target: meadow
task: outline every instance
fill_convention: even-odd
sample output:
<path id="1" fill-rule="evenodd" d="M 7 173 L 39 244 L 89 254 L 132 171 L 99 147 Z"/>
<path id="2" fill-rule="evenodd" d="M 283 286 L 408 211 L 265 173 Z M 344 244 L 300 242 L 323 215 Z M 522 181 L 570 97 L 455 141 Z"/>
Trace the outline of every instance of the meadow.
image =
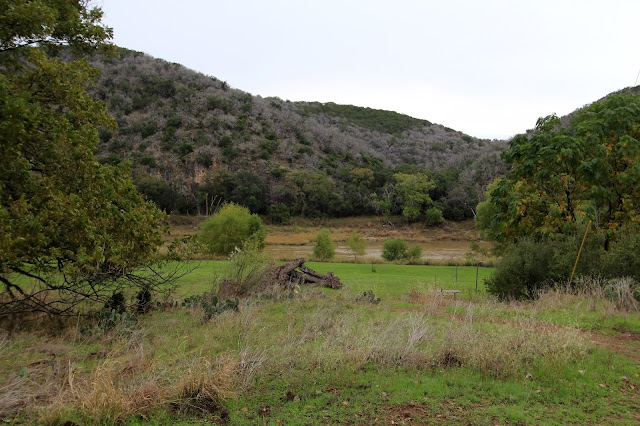
<path id="1" fill-rule="evenodd" d="M 585 283 L 580 292 L 560 288 L 543 293 L 536 301 L 503 303 L 494 300 L 486 294 L 481 281 L 491 269 L 424 265 L 307 263 L 319 272 L 334 271 L 346 285 L 342 290 L 303 288 L 291 293 L 271 293 L 241 301 L 238 311 L 228 310 L 205 321 L 203 307 L 183 302 L 185 297 L 206 292 L 227 268 L 224 261 L 202 261 L 199 268 L 184 279 L 175 293 L 175 303 L 167 303 L 134 321 L 126 317 L 109 326 L 80 318 L 67 319 L 62 328 L 45 319 L 26 330 L 0 336 L 0 419 L 6 422 L 59 424 L 467 424 L 637 424 L 639 420 L 640 319 L 637 312 L 628 312 Z M 462 290 L 455 298 L 439 289 Z M 479 275 L 479 290 L 475 293 L 476 270 Z M 370 289 L 374 297 L 358 297 Z"/>

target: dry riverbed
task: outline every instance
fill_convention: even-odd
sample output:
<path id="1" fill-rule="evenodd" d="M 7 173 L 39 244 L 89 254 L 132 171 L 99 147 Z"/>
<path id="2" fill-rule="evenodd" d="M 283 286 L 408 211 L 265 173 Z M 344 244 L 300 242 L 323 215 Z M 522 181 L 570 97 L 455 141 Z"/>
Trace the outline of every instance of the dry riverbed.
<path id="1" fill-rule="evenodd" d="M 398 238 L 406 240 L 410 246 L 419 245 L 422 249 L 422 260 L 429 263 L 446 264 L 468 264 L 490 260 L 487 256 L 471 249 L 472 241 L 483 251 L 490 250 L 491 244 L 482 240 L 472 221 L 458 222 L 448 222 L 440 226 L 427 228 L 419 224 L 404 225 L 399 217 L 394 226 L 384 223 L 379 217 L 356 217 L 358 218 L 314 219 L 295 218 L 290 225 L 268 225 L 269 231 L 265 241 L 267 246 L 265 251 L 278 260 L 288 260 L 300 257 L 311 258 L 317 233 L 322 229 L 328 229 L 335 244 L 337 261 L 382 262 L 382 247 L 385 239 Z M 196 234 L 204 217 L 174 217 L 172 221 L 171 233 L 165 236 L 166 241 L 179 237 Z M 355 230 L 367 240 L 368 245 L 364 256 L 355 257 L 346 245 L 345 241 Z"/>

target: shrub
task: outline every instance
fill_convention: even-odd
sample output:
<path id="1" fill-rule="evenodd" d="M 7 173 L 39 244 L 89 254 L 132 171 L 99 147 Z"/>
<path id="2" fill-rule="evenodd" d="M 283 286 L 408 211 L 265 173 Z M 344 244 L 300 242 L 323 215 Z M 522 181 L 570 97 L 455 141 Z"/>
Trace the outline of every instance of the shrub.
<path id="1" fill-rule="evenodd" d="M 585 224 L 579 224 L 576 232 L 563 236 L 562 240 L 556 239 L 546 239 L 539 241 L 528 238 L 507 246 L 503 246 L 501 251 L 505 253 L 494 274 L 487 282 L 489 292 L 501 298 L 512 298 L 519 299 L 536 297 L 539 290 L 554 283 L 567 283 L 571 276 L 586 228 Z M 640 277 L 640 236 L 632 229 L 619 232 L 618 237 L 611 245 L 609 250 L 604 250 L 605 232 L 593 227 L 587 237 L 576 268 L 574 279 L 571 285 L 575 284 L 579 277 L 598 277 L 604 279 L 619 279 L 627 277 L 637 281 Z"/>
<path id="2" fill-rule="evenodd" d="M 408 246 L 407 241 L 400 239 L 386 239 L 383 244 L 383 249 L 382 256 L 385 260 L 389 261 L 404 260 L 407 258 Z"/>
<path id="3" fill-rule="evenodd" d="M 261 252 L 254 241 L 250 241 L 240 250 L 236 250 L 230 255 L 226 270 L 222 278 L 227 287 L 224 292 L 220 287 L 218 295 L 227 297 L 232 296 L 243 296 L 250 293 L 255 288 L 265 282 L 268 278 L 268 272 L 269 268 L 272 264 L 268 256 Z"/>
<path id="4" fill-rule="evenodd" d="M 506 252 L 492 276 L 486 282 L 487 290 L 501 299 L 516 299 L 533 298 L 539 290 L 546 286 L 550 286 L 558 277 L 553 268 L 554 248 L 550 242 L 537 242 L 531 239 L 524 239 L 510 247 Z"/>
<path id="5" fill-rule="evenodd" d="M 444 222 L 444 218 L 440 209 L 436 207 L 432 207 L 427 209 L 425 213 L 425 226 L 432 226 L 441 224 Z"/>
<path id="6" fill-rule="evenodd" d="M 176 129 L 181 127 L 183 123 L 181 117 L 177 116 L 171 116 L 173 117 L 169 117 L 166 121 L 166 128 L 172 128 Z"/>
<path id="7" fill-rule="evenodd" d="M 624 276 L 633 277 L 636 281 L 640 282 L 640 233 L 638 229 L 626 229 L 619 233 L 616 240 L 611 246 L 605 257 L 603 268 L 607 276 Z"/>
<path id="8" fill-rule="evenodd" d="M 101 164 L 105 164 L 114 166 L 117 165 L 122 162 L 122 161 L 118 155 L 114 154 L 109 154 L 108 156 L 101 158 L 97 159 Z"/>
<path id="9" fill-rule="evenodd" d="M 139 163 L 140 161 L 140 164 L 155 168 L 157 165 L 156 161 L 154 156 L 150 155 L 146 155 L 142 157 L 141 157 Z"/>
<path id="10" fill-rule="evenodd" d="M 228 299 L 224 302 L 219 301 L 218 297 L 212 293 L 208 292 L 200 295 L 191 296 L 185 299 L 182 305 L 188 308 L 202 307 L 204 312 L 202 320 L 206 322 L 218 315 L 226 311 L 231 311 L 238 312 L 239 300 L 237 299 L 234 300 Z"/>
<path id="11" fill-rule="evenodd" d="M 142 138 L 145 138 L 150 136 L 156 133 L 157 129 L 157 124 L 153 121 L 149 120 L 147 121 L 146 121 L 140 125 L 140 133 Z"/>
<path id="12" fill-rule="evenodd" d="M 332 260 L 335 254 L 335 249 L 333 241 L 331 240 L 329 230 L 323 229 L 317 234 L 316 241 L 316 245 L 313 250 L 314 257 L 320 260 Z"/>
<path id="13" fill-rule="evenodd" d="M 407 252 L 407 259 L 410 260 L 417 260 L 421 259 L 422 255 L 422 248 L 419 246 L 412 246 Z"/>
<path id="14" fill-rule="evenodd" d="M 367 241 L 355 230 L 351 235 L 346 241 L 346 244 L 349 249 L 354 255 L 354 260 L 357 260 L 357 255 L 364 255 L 366 250 L 367 245 Z"/>
<path id="15" fill-rule="evenodd" d="M 218 255 L 228 255 L 233 252 L 236 248 L 242 248 L 248 241 L 253 241 L 258 249 L 264 248 L 264 240 L 266 236 L 266 229 L 258 215 L 250 213 L 248 208 L 232 203 L 227 203 L 218 212 L 206 220 L 202 225 L 202 229 L 199 235 L 199 239 L 211 254 Z"/>
<path id="16" fill-rule="evenodd" d="M 188 154 L 192 153 L 194 149 L 192 145 L 187 143 L 183 143 L 183 144 L 178 147 L 177 147 L 176 151 L 179 155 L 180 159 L 183 161 Z"/>

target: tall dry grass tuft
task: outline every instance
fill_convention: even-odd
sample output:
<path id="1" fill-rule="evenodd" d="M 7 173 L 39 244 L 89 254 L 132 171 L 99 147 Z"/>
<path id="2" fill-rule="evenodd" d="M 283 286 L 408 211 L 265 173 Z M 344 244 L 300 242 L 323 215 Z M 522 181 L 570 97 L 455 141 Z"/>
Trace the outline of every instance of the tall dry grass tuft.
<path id="1" fill-rule="evenodd" d="M 538 310 L 551 309 L 571 305 L 590 311 L 598 311 L 607 316 L 614 315 L 621 312 L 640 312 L 640 286 L 631 278 L 626 277 L 610 279 L 590 276 L 577 277 L 571 285 L 565 283 L 559 284 L 554 287 L 540 291 L 536 305 Z"/>
<path id="2" fill-rule="evenodd" d="M 422 305 L 426 313 L 432 315 L 441 312 L 447 307 L 451 305 L 451 297 L 444 294 L 444 293 L 437 291 L 435 287 L 427 285 L 426 289 L 411 289 L 406 295 L 409 301 L 414 304 Z"/>
<path id="3" fill-rule="evenodd" d="M 74 369 L 70 367 L 68 375 L 68 388 L 59 401 L 60 406 L 70 405 L 74 407 L 77 414 L 87 421 L 99 421 L 105 423 L 117 423 L 135 414 L 145 415 L 160 405 L 166 400 L 167 392 L 162 384 L 162 377 L 144 374 L 150 369 L 150 365 L 140 365 L 134 362 L 122 363 L 108 358 L 87 377 L 76 376 Z"/>
<path id="4" fill-rule="evenodd" d="M 226 399 L 233 396 L 235 392 L 234 377 L 239 365 L 236 359 L 228 355 L 223 355 L 212 360 L 205 357 L 197 358 L 191 361 L 190 366 L 172 390 L 172 407 L 182 412 L 194 412 L 198 414 L 217 414 L 226 418 L 229 414 L 221 403 Z"/>

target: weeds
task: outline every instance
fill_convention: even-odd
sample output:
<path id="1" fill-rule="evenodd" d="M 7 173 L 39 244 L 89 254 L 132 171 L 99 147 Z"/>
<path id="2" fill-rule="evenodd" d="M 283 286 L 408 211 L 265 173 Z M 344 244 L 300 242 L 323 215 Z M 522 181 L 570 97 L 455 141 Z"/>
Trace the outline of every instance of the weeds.
<path id="1" fill-rule="evenodd" d="M 587 311 L 599 310 L 604 314 L 609 315 L 619 312 L 640 312 L 640 285 L 631 278 L 627 277 L 608 279 L 590 276 L 582 276 L 575 279 L 571 286 L 565 283 L 556 285 L 551 288 L 538 292 L 536 296 L 544 302 L 539 306 L 548 307 L 557 306 L 571 301 L 583 305 Z"/>
<path id="2" fill-rule="evenodd" d="M 376 298 L 375 294 L 371 290 L 367 290 L 360 295 L 355 298 L 356 302 L 366 303 L 373 304 L 379 304 L 381 300 L 380 298 Z"/>
<path id="3" fill-rule="evenodd" d="M 228 299 L 224 302 L 219 301 L 218 297 L 212 293 L 204 293 L 203 295 L 187 297 L 181 306 L 187 307 L 192 310 L 200 307 L 203 311 L 203 315 L 202 319 L 204 322 L 209 321 L 216 316 L 226 311 L 238 311 L 239 299 L 232 300 Z"/>

